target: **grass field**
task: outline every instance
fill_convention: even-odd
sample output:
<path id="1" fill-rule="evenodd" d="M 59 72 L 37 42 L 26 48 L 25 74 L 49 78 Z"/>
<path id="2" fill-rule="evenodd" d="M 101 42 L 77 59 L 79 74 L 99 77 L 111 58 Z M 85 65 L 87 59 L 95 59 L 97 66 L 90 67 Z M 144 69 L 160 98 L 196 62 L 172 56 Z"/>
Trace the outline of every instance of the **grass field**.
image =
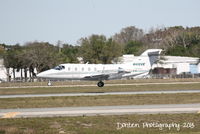
<path id="1" fill-rule="evenodd" d="M 200 82 L 200 78 L 184 78 L 180 79 L 181 78 L 177 79 L 140 79 L 124 80 L 108 80 L 104 82 L 107 84 L 124 84 L 141 83 L 153 83 L 158 82 L 162 83 L 169 82 Z M 13 87 L 30 86 L 47 86 L 47 81 L 43 81 L 45 82 L 12 82 L 4 83 L 0 83 L 0 87 Z M 51 83 L 55 86 L 64 85 L 95 85 L 97 84 L 97 81 L 54 81 Z"/>
<path id="2" fill-rule="evenodd" d="M 163 94 L 131 95 L 118 95 L 96 96 L 90 96 L 68 97 L 52 97 L 30 98 L 18 98 L 0 99 L 0 108 L 4 109 L 11 108 L 32 108 L 51 107 L 82 106 L 90 106 L 121 105 L 131 105 L 154 104 L 172 104 L 179 103 L 177 104 L 192 103 L 200 103 L 200 93 L 190 94 Z M 170 84 L 136 85 L 110 86 L 106 86 L 101 88 L 95 86 L 77 87 L 52 87 L 30 88 L 0 88 L 0 95 L 19 94 L 36 94 L 59 93 L 83 92 L 105 92 L 122 91 L 120 92 L 127 91 L 145 91 L 168 90 L 191 90 L 200 89 L 200 83 L 185 84 Z M 160 82 L 161 83 L 172 82 L 171 79 L 167 80 L 158 79 L 158 81 L 154 80 L 146 79 L 148 80 L 128 80 L 122 81 L 124 80 L 109 81 L 107 82 L 116 83 L 120 82 L 123 83 L 125 82 L 128 83 L 134 82 L 143 83 L 147 82 L 150 83 Z M 184 80 L 191 82 L 195 79 L 178 79 L 174 82 L 179 82 Z M 198 79 L 194 81 L 198 81 Z M 58 84 L 59 82 L 55 83 Z"/>
<path id="3" fill-rule="evenodd" d="M 178 94 L 152 94 L 132 95 L 116 95 L 96 96 L 87 96 L 67 97 L 51 97 L 31 98 L 18 98 L 0 99 L 0 108 L 2 109 L 15 108 L 33 108 L 54 107 L 66 107 L 87 106 L 99 106 L 120 105 L 133 105 L 154 104 L 179 104 L 196 103 L 200 103 L 200 93 L 182 93 Z"/>
<path id="4" fill-rule="evenodd" d="M 104 116 L 65 117 L 47 118 L 31 118 L 9 119 L 0 119 L 0 134 L 109 134 L 174 134 L 200 134 L 200 114 L 170 114 L 140 115 L 137 114 L 133 115 Z M 52 97 L 30 98 L 18 98 L 0 99 L 0 109 L 17 108 L 31 108 L 54 107 L 60 107 L 93 106 L 123 105 L 162 104 L 173 104 L 200 103 L 200 93 L 181 93 L 179 94 L 154 94 L 132 95 L 116 95 L 94 96 L 65 97 Z M 169 84 L 161 85 L 163 84 L 143 85 L 126 85 L 106 86 L 102 88 L 99 88 L 95 86 L 71 87 L 54 87 L 30 88 L 32 87 L 25 88 L 21 88 L 21 86 L 43 86 L 47 84 L 44 82 L 34 83 L 0 83 L 0 95 L 17 94 L 36 94 L 59 93 L 84 92 L 93 92 L 134 91 L 179 90 L 195 90 L 200 89 L 200 83 L 186 84 Z M 169 79 L 165 80 L 157 79 L 154 80 L 150 79 L 145 80 L 126 80 L 106 81 L 106 84 L 114 84 L 151 83 L 183 82 L 200 82 L 200 79 Z M 179 130 L 175 128 L 168 129 L 166 126 L 161 130 L 157 127 L 147 128 L 143 128 L 143 123 L 156 123 L 165 124 L 175 123 L 181 125 Z M 55 82 L 54 85 L 96 85 L 96 82 L 86 82 L 79 81 L 75 82 Z M 117 129 L 117 123 L 132 123 L 139 124 L 139 127 Z M 6 87 L 14 87 L 16 86 L 20 88 L 3 88 Z"/>
<path id="5" fill-rule="evenodd" d="M 160 84 L 142 85 L 126 85 L 106 86 L 105 84 L 105 87 L 101 88 L 95 86 L 73 87 L 44 87 L 30 88 L 32 87 L 26 88 L 0 88 L 0 95 L 19 94 L 39 94 L 56 93 L 62 93 L 81 92 L 105 92 L 122 91 L 120 92 L 127 91 L 146 91 L 171 90 L 195 90 L 200 89 L 200 83 L 196 83 L 188 84 L 189 83 L 183 84 L 172 84 L 168 83 L 170 84 Z"/>
<path id="6" fill-rule="evenodd" d="M 153 115 L 129 115 L 107 116 L 90 116 L 78 117 L 46 118 L 32 118 L 10 119 L 0 119 L 0 134 L 200 134 L 200 114 L 157 114 Z M 162 124 L 177 124 L 177 127 L 172 127 L 170 130 L 167 126 L 163 127 L 155 127 L 157 126 L 151 127 L 143 126 L 143 122 L 145 124 L 155 123 Z M 121 128 L 120 130 L 121 125 L 116 125 L 122 123 L 133 123 L 138 124 L 137 127 L 127 128 Z"/>

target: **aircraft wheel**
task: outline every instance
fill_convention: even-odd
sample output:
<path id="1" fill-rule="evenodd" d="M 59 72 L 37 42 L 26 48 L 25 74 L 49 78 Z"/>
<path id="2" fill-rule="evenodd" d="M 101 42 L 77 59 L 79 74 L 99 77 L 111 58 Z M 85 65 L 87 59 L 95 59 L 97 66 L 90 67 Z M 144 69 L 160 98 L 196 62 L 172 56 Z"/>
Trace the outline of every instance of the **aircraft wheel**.
<path id="1" fill-rule="evenodd" d="M 103 87 L 104 86 L 104 82 L 100 81 L 97 83 L 98 88 L 99 87 Z"/>

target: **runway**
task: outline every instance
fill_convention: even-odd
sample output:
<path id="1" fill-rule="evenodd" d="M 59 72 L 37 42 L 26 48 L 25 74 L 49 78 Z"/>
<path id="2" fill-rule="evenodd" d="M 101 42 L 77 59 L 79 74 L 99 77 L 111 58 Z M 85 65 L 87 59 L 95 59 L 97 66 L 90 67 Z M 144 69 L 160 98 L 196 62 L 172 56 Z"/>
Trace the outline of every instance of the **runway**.
<path id="1" fill-rule="evenodd" d="M 134 86 L 150 85 L 165 85 L 174 84 L 172 85 L 177 84 L 199 84 L 200 82 L 168 82 L 160 83 L 162 82 L 157 83 L 153 82 L 155 83 L 135 83 L 119 84 L 106 84 L 105 82 L 105 86 L 109 86 L 107 87 L 112 86 L 132 86 L 136 85 Z M 11 86 L 5 87 L 0 87 L 0 89 L 13 88 L 48 88 L 63 87 L 97 87 L 97 85 L 95 84 L 91 84 L 89 85 L 65 85 L 53 86 L 55 85 L 51 86 L 19 86 L 9 87 Z"/>
<path id="2" fill-rule="evenodd" d="M 153 105 L 138 105 L 118 106 L 104 106 L 84 107 L 73 107 L 53 108 L 40 108 L 20 109 L 1 109 L 0 112 L 0 117 L 3 118 L 17 118 L 36 117 L 46 117 L 75 116 L 86 116 L 105 115 L 110 115 L 139 114 L 155 114 L 162 113 L 160 114 L 167 113 L 199 113 L 200 111 L 200 103 L 196 103 L 198 104 L 173 104 Z"/>
<path id="3" fill-rule="evenodd" d="M 139 105 L 117 106 L 101 106 L 79 107 L 69 107 L 47 108 L 39 108 L 17 109 L 0 109 L 0 118 L 16 118 L 37 117 L 47 117 L 70 116 L 84 116 L 107 115 L 113 115 L 136 114 L 155 114 L 162 113 L 160 114 L 167 113 L 200 113 L 200 103 L 196 104 L 173 104 L 151 105 Z M 166 94 L 189 93 L 200 93 L 200 89 L 196 90 L 183 90 L 179 89 L 181 90 L 176 90 L 154 91 L 142 91 L 120 92 L 98 92 L 76 93 L 60 93 L 52 94 L 54 93 L 48 94 L 33 94 L 11 95 L 0 95 L 0 99 L 7 98 L 14 98 L 45 97 L 50 97 L 73 96 L 88 96 L 111 95 L 126 95 L 149 94 Z M 171 82 L 167 83 L 144 83 L 122 84 L 106 84 L 106 86 L 111 86 L 136 85 L 144 85 L 167 84 L 191 84 L 200 83 L 200 82 Z M 58 87 L 70 87 L 97 86 L 95 85 L 65 85 L 63 86 L 51 86 L 51 88 Z M 33 86 L 31 87 L 13 87 L 14 88 L 34 88 L 39 87 L 44 88 L 50 86 Z M 5 87 L 0 87 L 0 89 L 4 88 Z M 7 87 L 7 88 L 11 88 L 11 87 Z"/>
<path id="4" fill-rule="evenodd" d="M 22 98 L 39 97 L 56 97 L 73 96 L 97 96 L 102 95 L 100 96 L 105 95 L 129 95 L 146 94 L 169 94 L 186 93 L 200 93 L 200 90 L 169 90 L 165 91 L 141 91 L 125 92 L 98 92 L 82 93 L 62 93 L 56 94 L 58 93 L 54 94 L 31 94 L 15 95 L 0 95 L 0 99 L 5 98 Z"/>

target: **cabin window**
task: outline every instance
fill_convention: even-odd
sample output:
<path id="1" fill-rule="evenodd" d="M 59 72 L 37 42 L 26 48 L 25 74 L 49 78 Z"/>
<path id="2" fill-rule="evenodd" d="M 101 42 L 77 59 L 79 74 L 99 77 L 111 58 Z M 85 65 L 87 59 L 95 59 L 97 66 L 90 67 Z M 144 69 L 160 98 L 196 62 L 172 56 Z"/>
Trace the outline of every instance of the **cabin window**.
<path id="1" fill-rule="evenodd" d="M 75 71 L 77 71 L 77 67 L 75 67 Z"/>
<path id="2" fill-rule="evenodd" d="M 65 66 L 61 65 L 57 66 L 53 69 L 57 70 L 60 70 L 65 69 Z"/>
<path id="3" fill-rule="evenodd" d="M 68 67 L 68 71 L 72 70 L 70 69 L 72 68 Z"/>
<path id="4" fill-rule="evenodd" d="M 95 66 L 94 71 L 97 71 L 97 68 Z"/>
<path id="5" fill-rule="evenodd" d="M 84 71 L 84 67 L 83 66 L 82 71 Z"/>
<path id="6" fill-rule="evenodd" d="M 89 67 L 88 70 L 89 71 L 92 69 Z"/>
<path id="7" fill-rule="evenodd" d="M 62 67 L 61 65 L 62 69 L 65 69 L 65 66 L 62 65 Z"/>

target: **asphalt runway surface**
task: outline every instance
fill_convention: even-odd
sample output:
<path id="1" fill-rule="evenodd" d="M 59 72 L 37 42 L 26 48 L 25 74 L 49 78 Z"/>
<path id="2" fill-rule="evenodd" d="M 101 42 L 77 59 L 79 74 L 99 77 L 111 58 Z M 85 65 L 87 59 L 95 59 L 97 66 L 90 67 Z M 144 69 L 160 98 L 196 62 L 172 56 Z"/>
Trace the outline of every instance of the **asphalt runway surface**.
<path id="1" fill-rule="evenodd" d="M 133 85 L 137 86 L 138 84 L 138 86 L 143 85 L 167 85 L 172 84 L 170 85 L 177 84 L 196 84 L 200 83 L 200 82 L 166 82 L 162 83 L 160 82 L 158 83 L 134 83 L 120 84 L 121 83 L 117 84 L 106 84 L 105 82 L 105 86 L 135 86 Z M 4 87 L 0 87 L 0 89 L 11 88 L 47 88 L 62 87 L 95 87 L 98 85 L 94 84 L 89 84 L 91 85 L 65 85 L 53 86 L 55 85 L 51 86 L 16 86 L 12 87 L 10 86 Z M 52 83 L 53 85 L 53 82 Z"/>
<path id="2" fill-rule="evenodd" d="M 0 99 L 3 98 L 22 98 L 39 97 L 55 97 L 72 96 L 97 96 L 102 95 L 100 96 L 105 95 L 129 95 L 146 94 L 169 94 L 186 93 L 200 93 L 200 90 L 169 90 L 165 91 L 140 91 L 124 92 L 98 92 L 82 93 L 61 93 L 57 94 L 59 93 L 53 94 L 31 94 L 15 95 L 0 95 Z"/>
<path id="3" fill-rule="evenodd" d="M 168 113 L 200 113 L 200 103 L 196 103 L 198 104 L 171 104 L 151 105 L 137 105 L 117 106 L 107 106 L 79 107 L 72 107 L 52 108 L 39 108 L 19 109 L 1 109 L 0 112 L 0 117 L 3 118 L 17 118 L 36 117 L 52 117 L 71 116 L 87 116 L 106 115 L 115 115 L 134 114 L 156 114 L 161 113 L 159 114 Z"/>

